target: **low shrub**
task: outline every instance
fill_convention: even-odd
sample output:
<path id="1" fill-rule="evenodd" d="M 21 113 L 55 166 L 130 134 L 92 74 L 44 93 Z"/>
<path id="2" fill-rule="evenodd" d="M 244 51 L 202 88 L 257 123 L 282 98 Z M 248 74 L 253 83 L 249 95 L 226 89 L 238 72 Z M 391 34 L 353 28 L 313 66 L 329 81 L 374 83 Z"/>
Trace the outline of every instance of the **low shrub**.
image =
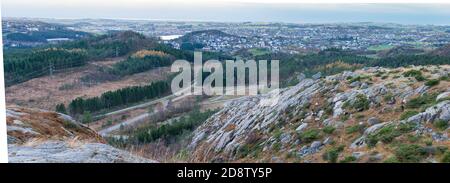
<path id="1" fill-rule="evenodd" d="M 404 120 L 409 118 L 419 113 L 420 112 L 414 111 L 406 111 L 402 113 L 400 117 L 400 120 Z"/>
<path id="2" fill-rule="evenodd" d="M 415 144 L 400 144 L 395 150 L 395 155 L 399 162 L 404 163 L 414 163 L 421 162 L 426 156 L 426 152 L 423 147 L 420 146 Z"/>
<path id="3" fill-rule="evenodd" d="M 408 71 L 403 73 L 403 76 L 406 77 L 413 77 L 417 76 L 422 75 L 422 72 L 418 70 L 410 70 Z"/>
<path id="4" fill-rule="evenodd" d="M 342 160 L 341 159 L 340 163 L 351 163 L 356 161 L 356 158 L 353 156 L 347 156 Z"/>
<path id="5" fill-rule="evenodd" d="M 434 127 L 435 127 L 440 130 L 446 130 L 448 127 L 449 126 L 448 121 L 440 120 L 437 121 L 433 123 Z"/>
<path id="6" fill-rule="evenodd" d="M 450 151 L 446 151 L 443 156 L 441 162 L 444 163 L 450 163 Z"/>
<path id="7" fill-rule="evenodd" d="M 400 163 L 398 159 L 397 158 L 393 156 L 394 157 L 390 157 L 386 159 L 383 163 Z"/>
<path id="8" fill-rule="evenodd" d="M 304 142 L 308 143 L 313 141 L 319 138 L 320 134 L 320 131 L 316 129 L 309 129 L 311 130 L 307 130 L 300 134 L 299 137 L 302 142 Z"/>
<path id="9" fill-rule="evenodd" d="M 437 94 L 424 94 L 424 95 L 414 98 L 407 102 L 405 105 L 406 108 L 410 108 L 415 109 L 423 107 L 423 106 L 435 103 L 435 101 Z"/>
<path id="10" fill-rule="evenodd" d="M 330 163 L 336 163 L 339 155 L 344 149 L 344 147 L 346 146 L 342 145 L 338 147 L 333 147 L 327 151 L 323 154 L 322 153 L 322 158 Z"/>
<path id="11" fill-rule="evenodd" d="M 366 96 L 362 94 L 358 94 L 353 102 L 348 101 L 344 103 L 343 107 L 353 109 L 357 111 L 363 111 L 369 109 L 370 105 L 370 102 Z"/>
<path id="12" fill-rule="evenodd" d="M 436 79 L 432 79 L 427 81 L 426 80 L 425 85 L 430 87 L 438 85 L 440 82 L 440 80 Z"/>
<path id="13" fill-rule="evenodd" d="M 332 134 L 335 130 L 335 128 L 331 126 L 327 126 L 323 128 L 322 131 L 327 134 Z"/>
<path id="14" fill-rule="evenodd" d="M 376 133 L 374 134 L 368 135 L 367 139 L 367 143 L 369 147 L 371 147 L 375 146 L 378 141 L 380 141 L 387 144 L 387 143 L 391 143 L 395 138 L 405 133 L 407 133 L 413 130 L 415 126 L 414 124 L 402 124 L 404 123 L 397 125 L 397 129 L 394 125 L 389 125 L 382 128 Z"/>

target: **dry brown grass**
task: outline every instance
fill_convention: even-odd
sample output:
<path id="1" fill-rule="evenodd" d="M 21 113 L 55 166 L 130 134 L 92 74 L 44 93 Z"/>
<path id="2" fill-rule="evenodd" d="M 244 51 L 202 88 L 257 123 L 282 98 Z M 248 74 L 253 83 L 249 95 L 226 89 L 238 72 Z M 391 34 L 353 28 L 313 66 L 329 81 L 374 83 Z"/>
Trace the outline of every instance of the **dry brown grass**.
<path id="1" fill-rule="evenodd" d="M 41 141 L 47 139 L 57 140 L 66 139 L 71 139 L 75 138 L 78 140 L 90 140 L 98 142 L 104 142 L 104 140 L 94 131 L 89 128 L 84 126 L 80 124 L 76 125 L 75 124 L 67 125 L 70 123 L 59 117 L 59 114 L 52 112 L 48 112 L 40 110 L 17 107 L 8 107 L 8 109 L 17 112 L 23 113 L 24 114 L 18 117 L 7 117 L 7 122 L 8 126 L 13 125 L 13 121 L 16 120 L 21 121 L 26 128 L 29 128 L 38 134 L 25 133 L 18 131 L 9 131 L 7 134 L 21 140 L 23 142 L 28 142 L 32 143 L 35 141 Z"/>
<path id="2" fill-rule="evenodd" d="M 131 57 L 138 58 L 142 58 L 146 56 L 157 56 L 164 57 L 169 56 L 169 55 L 161 51 L 149 50 L 141 50 L 139 51 L 138 51 L 131 56 Z"/>
<path id="3" fill-rule="evenodd" d="M 60 103 L 68 104 L 72 100 L 78 97 L 91 97 L 98 96 L 107 91 L 115 90 L 126 87 L 147 84 L 153 81 L 165 79 L 169 73 L 169 68 L 162 68 L 128 76 L 115 81 L 106 82 L 94 85 L 84 85 L 81 79 L 82 77 L 99 71 L 97 70 L 95 65 L 90 64 L 67 72 L 54 74 L 54 77 L 46 76 L 37 78 L 15 85 L 6 88 L 6 103 L 10 105 L 13 104 L 29 107 L 50 110 L 54 110 L 56 105 Z M 93 62 L 98 65 L 108 65 L 117 62 L 116 60 L 104 62 Z M 68 89 L 61 90 L 60 89 L 66 85 L 74 85 Z"/>

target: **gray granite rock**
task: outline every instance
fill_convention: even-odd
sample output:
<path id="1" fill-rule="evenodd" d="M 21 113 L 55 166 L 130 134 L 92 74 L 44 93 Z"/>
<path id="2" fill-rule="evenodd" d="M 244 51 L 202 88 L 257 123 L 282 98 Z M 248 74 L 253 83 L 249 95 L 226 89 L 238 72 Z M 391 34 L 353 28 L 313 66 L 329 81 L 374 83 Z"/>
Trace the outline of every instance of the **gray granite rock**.
<path id="1" fill-rule="evenodd" d="M 133 155 L 128 152 L 114 148 L 108 145 L 99 143 L 85 143 L 78 145 L 73 145 L 63 141 L 46 141 L 44 143 L 32 146 L 28 146 L 13 144 L 8 145 L 9 162 L 14 163 L 148 163 L 157 162 Z"/>

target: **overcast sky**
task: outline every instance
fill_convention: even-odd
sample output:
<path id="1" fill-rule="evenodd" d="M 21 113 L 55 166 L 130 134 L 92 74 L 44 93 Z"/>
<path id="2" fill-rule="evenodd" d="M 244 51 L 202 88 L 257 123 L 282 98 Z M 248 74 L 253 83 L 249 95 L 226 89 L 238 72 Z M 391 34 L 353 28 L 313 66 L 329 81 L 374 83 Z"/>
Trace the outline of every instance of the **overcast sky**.
<path id="1" fill-rule="evenodd" d="M 141 19 L 176 20 L 217 21 L 234 21 L 279 22 L 310 23 L 351 22 L 387 22 L 409 24 L 429 24 L 450 25 L 450 4 L 305 4 L 297 3 L 293 0 L 283 0 L 279 1 L 271 0 L 214 0 L 210 1 L 202 0 L 190 0 L 190 2 L 179 0 L 61 0 L 2 0 L 2 17 L 27 17 L 50 18 L 118 18 Z"/>

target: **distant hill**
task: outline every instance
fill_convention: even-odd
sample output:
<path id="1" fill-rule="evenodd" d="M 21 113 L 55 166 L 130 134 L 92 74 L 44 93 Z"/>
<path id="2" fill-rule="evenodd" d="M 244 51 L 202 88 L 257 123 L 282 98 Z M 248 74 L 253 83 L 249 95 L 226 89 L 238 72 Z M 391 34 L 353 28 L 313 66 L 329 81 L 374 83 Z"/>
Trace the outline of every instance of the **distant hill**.
<path id="1" fill-rule="evenodd" d="M 225 37 L 237 37 L 237 36 L 225 33 L 225 32 L 218 30 L 203 30 L 199 31 L 195 31 L 188 33 L 185 35 L 181 37 L 176 39 L 177 41 L 186 42 L 190 42 L 194 41 L 196 37 L 214 36 Z"/>
<path id="2" fill-rule="evenodd" d="M 12 33 L 7 35 L 6 38 L 9 40 L 14 41 L 35 42 L 48 42 L 48 39 L 62 38 L 73 39 L 78 39 L 89 36 L 90 34 L 85 32 L 69 30 L 63 29 L 59 29 L 61 30 L 54 30 L 36 31 L 28 33 Z"/>
<path id="3" fill-rule="evenodd" d="M 450 57 L 450 44 L 448 44 L 446 45 L 441 47 L 431 52 L 431 54 L 435 55 L 442 56 Z"/>
<path id="4" fill-rule="evenodd" d="M 91 58 L 99 58 L 112 57 L 123 56 L 139 50 L 154 47 L 156 47 L 158 44 L 156 40 L 152 38 L 148 38 L 141 34 L 135 32 L 129 31 L 122 32 L 117 32 L 110 34 L 103 35 L 66 43 L 59 46 L 72 49 L 74 48 L 87 50 L 88 53 Z"/>
<path id="5" fill-rule="evenodd" d="M 413 46 L 397 46 L 399 47 L 394 47 L 394 48 L 382 51 L 379 53 L 377 54 L 381 57 L 393 57 L 401 55 L 412 55 L 421 54 L 425 53 L 425 50 L 412 47 Z"/>
<path id="6" fill-rule="evenodd" d="M 51 43 L 56 41 L 73 40 L 83 39 L 92 35 L 89 33 L 69 29 L 62 25 L 46 23 L 38 21 L 14 20 L 4 20 L 2 23 L 3 27 L 4 43 L 5 48 L 16 47 L 14 48 L 32 47 L 39 46 L 47 43 Z"/>
<path id="7" fill-rule="evenodd" d="M 219 38 L 221 39 L 226 38 L 237 38 L 238 36 L 233 35 L 217 30 L 200 30 L 202 31 L 197 31 L 191 32 L 172 41 L 179 43 L 177 44 L 180 44 L 180 49 L 184 50 L 188 50 L 193 51 L 191 50 L 202 49 L 205 45 L 206 47 L 205 42 L 213 40 Z"/>
<path id="8" fill-rule="evenodd" d="M 160 45 L 156 40 L 131 31 L 117 33 L 93 37 L 89 37 L 78 40 L 56 44 L 46 45 L 34 48 L 29 48 L 17 50 L 6 50 L 4 53 L 4 59 L 5 77 L 7 86 L 26 81 L 30 79 L 50 74 L 50 70 L 58 71 L 70 68 L 82 66 L 91 61 L 113 57 L 117 57 L 129 55 L 137 51 L 144 49 L 160 48 L 165 50 L 169 50 Z"/>

